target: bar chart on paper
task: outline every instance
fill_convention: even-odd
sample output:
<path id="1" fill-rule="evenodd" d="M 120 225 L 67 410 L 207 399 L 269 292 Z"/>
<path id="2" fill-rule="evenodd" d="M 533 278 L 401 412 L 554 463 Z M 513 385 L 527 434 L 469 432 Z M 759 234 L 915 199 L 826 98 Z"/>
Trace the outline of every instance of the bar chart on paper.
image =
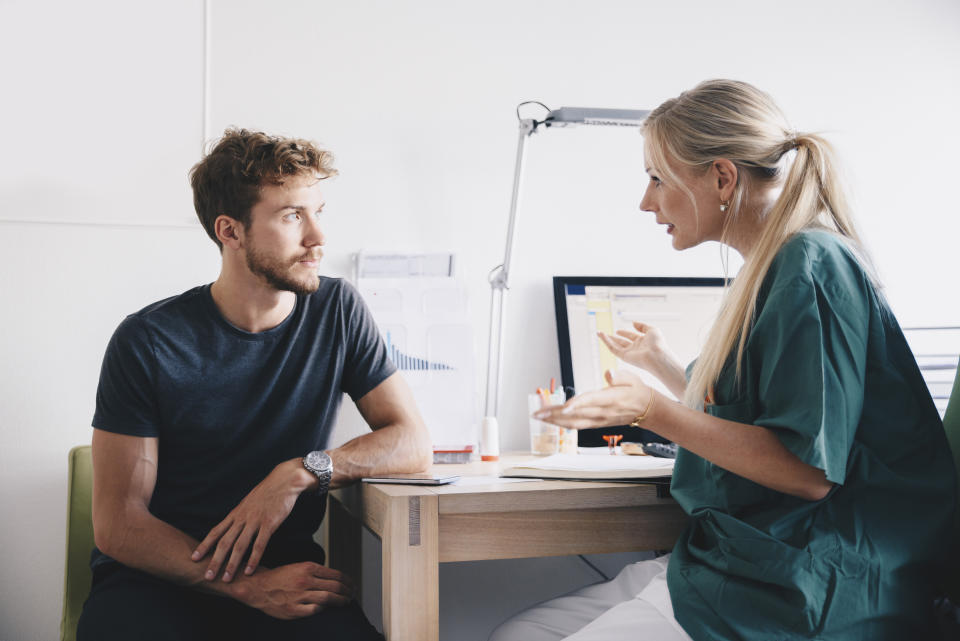
<path id="1" fill-rule="evenodd" d="M 448 364 L 440 362 L 434 362 L 425 358 L 421 358 L 405 353 L 396 345 L 393 339 L 393 332 L 386 331 L 385 336 L 385 340 L 388 353 L 393 363 L 402 371 L 446 371 L 456 369 Z"/>
<path id="2" fill-rule="evenodd" d="M 452 277 L 418 277 L 414 278 L 359 278 L 358 287 L 378 324 L 389 357 L 407 382 L 431 434 L 435 449 L 459 449 L 476 442 L 478 408 L 476 398 L 472 325 L 468 321 L 465 291 Z"/>

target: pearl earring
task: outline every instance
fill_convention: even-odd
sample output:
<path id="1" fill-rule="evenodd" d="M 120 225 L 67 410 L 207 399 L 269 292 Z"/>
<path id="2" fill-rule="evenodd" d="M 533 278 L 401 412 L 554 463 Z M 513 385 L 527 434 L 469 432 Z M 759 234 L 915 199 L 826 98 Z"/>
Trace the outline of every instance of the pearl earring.
<path id="1" fill-rule="evenodd" d="M 721 202 L 720 206 L 720 210 L 723 214 L 724 213 L 726 212 L 729 206 L 729 201 L 725 201 L 727 202 Z"/>

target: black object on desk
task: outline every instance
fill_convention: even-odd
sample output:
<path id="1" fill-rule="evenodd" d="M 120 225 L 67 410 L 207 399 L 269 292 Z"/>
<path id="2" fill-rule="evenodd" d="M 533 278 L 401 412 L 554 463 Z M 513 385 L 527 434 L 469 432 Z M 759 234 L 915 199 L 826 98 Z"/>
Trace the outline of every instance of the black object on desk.
<path id="1" fill-rule="evenodd" d="M 652 456 L 658 457 L 676 459 L 678 446 L 674 443 L 650 442 L 645 444 L 641 447 L 645 453 Z"/>

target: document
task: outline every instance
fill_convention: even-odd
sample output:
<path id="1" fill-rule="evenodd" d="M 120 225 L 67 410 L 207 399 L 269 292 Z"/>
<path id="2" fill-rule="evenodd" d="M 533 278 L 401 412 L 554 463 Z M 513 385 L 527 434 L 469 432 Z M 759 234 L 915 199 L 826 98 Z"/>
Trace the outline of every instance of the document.
<path id="1" fill-rule="evenodd" d="M 501 477 L 524 477 L 554 479 L 592 480 L 638 480 L 670 477 L 673 469 L 674 459 L 661 458 L 649 456 L 605 455 L 558 454 L 550 456 L 530 459 L 501 470 Z"/>

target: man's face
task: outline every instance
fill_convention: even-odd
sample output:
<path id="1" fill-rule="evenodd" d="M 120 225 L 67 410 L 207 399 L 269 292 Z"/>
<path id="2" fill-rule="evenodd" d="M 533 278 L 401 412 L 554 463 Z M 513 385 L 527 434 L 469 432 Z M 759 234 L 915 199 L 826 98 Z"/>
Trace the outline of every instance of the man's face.
<path id="1" fill-rule="evenodd" d="M 319 178 L 313 175 L 290 178 L 282 185 L 267 185 L 261 188 L 260 199 L 252 208 L 249 227 L 245 231 L 245 248 L 247 268 L 277 290 L 305 294 L 315 292 L 319 285 L 317 267 L 323 252 L 324 236 L 318 223 L 325 203 L 320 189 L 321 183 Z"/>

